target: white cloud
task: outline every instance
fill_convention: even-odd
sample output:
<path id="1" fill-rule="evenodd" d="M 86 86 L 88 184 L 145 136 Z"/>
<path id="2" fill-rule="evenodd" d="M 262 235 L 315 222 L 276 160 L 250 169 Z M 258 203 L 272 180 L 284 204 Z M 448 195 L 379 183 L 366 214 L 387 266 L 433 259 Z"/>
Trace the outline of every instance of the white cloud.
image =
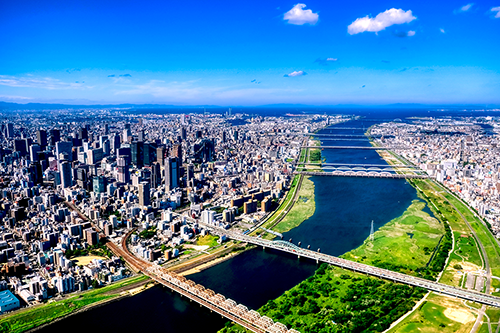
<path id="1" fill-rule="evenodd" d="M 495 7 L 491 8 L 492 13 L 493 12 L 497 12 L 495 16 L 493 17 L 498 18 L 500 18 L 500 5 L 499 7 Z"/>
<path id="2" fill-rule="evenodd" d="M 0 85 L 15 87 L 40 88 L 51 90 L 60 89 L 74 89 L 85 88 L 84 84 L 78 83 L 69 83 L 61 81 L 57 79 L 51 78 L 35 78 L 31 75 L 27 75 L 30 77 L 16 77 L 12 76 L 0 75 Z"/>
<path id="3" fill-rule="evenodd" d="M 447 32 L 443 29 L 441 28 L 440 28 L 440 32 L 444 34 Z"/>
<path id="4" fill-rule="evenodd" d="M 352 24 L 348 26 L 348 33 L 352 35 L 364 32 L 366 31 L 371 32 L 378 32 L 386 28 L 395 24 L 399 24 L 408 23 L 416 19 L 412 14 L 411 10 L 406 11 L 399 9 L 392 8 L 383 12 L 378 14 L 375 18 L 371 18 L 368 16 L 361 18 L 356 19 Z"/>
<path id="5" fill-rule="evenodd" d="M 336 61 L 339 59 L 335 58 L 327 58 L 326 61 Z"/>
<path id="6" fill-rule="evenodd" d="M 295 5 L 292 9 L 284 14 L 284 20 L 287 20 L 291 24 L 298 25 L 309 24 L 313 25 L 317 23 L 319 16 L 317 13 L 313 13 L 311 9 L 303 10 L 307 5 L 300 3 Z"/>
<path id="7" fill-rule="evenodd" d="M 410 30 L 409 32 L 408 30 L 407 36 L 409 36 L 410 37 L 415 35 L 417 33 L 414 31 Z"/>
<path id="8" fill-rule="evenodd" d="M 284 77 L 294 77 L 307 75 L 307 73 L 303 71 L 293 71 L 292 73 L 286 74 L 285 73 Z"/>
<path id="9" fill-rule="evenodd" d="M 32 100 L 32 98 L 30 97 L 21 96 L 5 95 L 0 95 L 0 100 L 6 101 L 5 100 L 11 101 L 28 100 Z"/>
<path id="10" fill-rule="evenodd" d="M 466 12 L 470 10 L 470 8 L 475 4 L 473 3 L 469 3 L 469 4 L 462 6 L 460 9 L 461 12 Z"/>

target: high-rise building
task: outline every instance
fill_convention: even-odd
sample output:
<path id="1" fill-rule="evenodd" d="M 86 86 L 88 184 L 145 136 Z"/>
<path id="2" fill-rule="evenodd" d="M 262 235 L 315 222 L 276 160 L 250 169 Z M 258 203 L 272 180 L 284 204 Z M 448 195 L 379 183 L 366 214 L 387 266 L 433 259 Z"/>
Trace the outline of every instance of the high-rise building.
<path id="1" fill-rule="evenodd" d="M 105 193 L 106 191 L 106 178 L 103 176 L 94 176 L 93 179 L 93 191 L 96 193 Z"/>
<path id="2" fill-rule="evenodd" d="M 143 207 L 146 207 L 150 205 L 150 188 L 149 183 L 145 182 L 143 182 L 138 185 L 139 190 L 139 205 Z"/>
<path id="3" fill-rule="evenodd" d="M 165 182 L 166 190 L 171 190 L 175 188 L 179 187 L 180 167 L 179 159 L 176 157 L 170 157 L 165 160 Z"/>
<path id="4" fill-rule="evenodd" d="M 56 159 L 60 159 L 61 158 L 60 155 L 63 154 L 67 154 L 67 159 L 68 161 L 72 161 L 72 151 L 73 143 L 70 141 L 60 141 L 56 143 Z"/>
<path id="5" fill-rule="evenodd" d="M 88 140 L 88 131 L 87 127 L 83 127 L 79 129 L 78 135 L 78 139 L 83 140 Z"/>
<path id="6" fill-rule="evenodd" d="M 42 147 L 48 146 L 47 145 L 47 134 L 45 130 L 38 130 L 37 133 L 37 143 Z"/>
<path id="7" fill-rule="evenodd" d="M 71 165 L 70 163 L 65 161 L 65 162 L 60 163 L 60 170 L 61 184 L 63 188 L 68 188 L 72 186 L 72 172 Z"/>
<path id="8" fill-rule="evenodd" d="M 21 156 L 25 156 L 27 152 L 26 141 L 23 139 L 18 139 L 14 140 L 14 151 L 19 152 L 19 153 Z"/>
<path id="9" fill-rule="evenodd" d="M 131 160 L 132 164 L 136 166 L 137 168 L 141 168 L 144 164 L 143 158 L 144 152 L 144 143 L 142 142 L 132 142 L 131 147 Z"/>
<path id="10" fill-rule="evenodd" d="M 183 158 L 182 149 L 182 145 L 180 144 L 175 144 L 172 149 L 171 151 L 171 155 L 172 157 L 176 157 L 179 159 L 179 163 L 182 164 Z"/>
<path id="11" fill-rule="evenodd" d="M 126 183 L 126 184 L 130 183 L 130 176 L 129 167 L 127 162 L 127 158 L 125 158 L 129 156 L 121 156 L 117 158 L 118 172 L 118 181 L 121 182 Z"/>
<path id="12" fill-rule="evenodd" d="M 187 136 L 187 132 L 185 127 L 182 127 L 180 130 L 180 135 L 182 140 L 186 140 Z"/>
<path id="13" fill-rule="evenodd" d="M 150 183 L 152 188 L 155 188 L 161 185 L 161 167 L 159 163 L 158 162 L 154 162 L 151 168 L 151 179 Z"/>
<path id="14" fill-rule="evenodd" d="M 6 136 L 9 138 L 13 138 L 14 136 L 14 127 L 12 123 L 8 123 L 7 125 L 6 132 Z"/>
<path id="15" fill-rule="evenodd" d="M 50 129 L 50 144 L 52 145 L 56 145 L 56 143 L 60 141 L 60 130 L 56 129 L 52 129 L 51 131 Z"/>
<path id="16" fill-rule="evenodd" d="M 29 150 L 30 154 L 30 161 L 34 162 L 38 161 L 38 152 L 42 151 L 41 150 L 40 146 L 38 144 L 35 144 L 31 145 Z"/>

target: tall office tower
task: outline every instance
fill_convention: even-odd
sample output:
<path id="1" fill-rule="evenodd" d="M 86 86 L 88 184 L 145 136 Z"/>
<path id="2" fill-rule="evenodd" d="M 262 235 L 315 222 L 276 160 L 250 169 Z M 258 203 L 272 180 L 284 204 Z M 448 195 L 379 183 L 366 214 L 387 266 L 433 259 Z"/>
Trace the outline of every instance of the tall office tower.
<path id="1" fill-rule="evenodd" d="M 88 140 L 88 131 L 87 127 L 83 127 L 79 129 L 78 138 L 79 139 L 84 140 Z"/>
<path id="2" fill-rule="evenodd" d="M 143 146 L 143 154 L 142 159 L 143 161 L 143 165 L 150 166 L 151 166 L 154 161 L 156 161 L 156 147 L 154 143 L 144 143 Z"/>
<path id="3" fill-rule="evenodd" d="M 56 159 L 60 160 L 60 155 L 63 154 L 67 154 L 67 157 L 68 161 L 72 161 L 72 151 L 73 143 L 70 141 L 60 141 L 56 143 Z"/>
<path id="4" fill-rule="evenodd" d="M 25 156 L 27 152 L 26 141 L 23 139 L 18 139 L 14 140 L 14 151 L 19 152 L 19 153 L 21 156 Z"/>
<path id="5" fill-rule="evenodd" d="M 149 206 L 150 204 L 150 187 L 148 183 L 147 182 L 143 182 L 139 184 L 139 205 L 143 207 Z"/>
<path id="6" fill-rule="evenodd" d="M 38 157 L 38 152 L 42 151 L 41 150 L 40 146 L 38 144 L 34 144 L 32 145 L 31 145 L 29 150 L 30 154 L 30 161 L 34 162 L 39 160 Z"/>
<path id="7" fill-rule="evenodd" d="M 60 163 L 60 173 L 61 183 L 63 188 L 68 188 L 72 186 L 72 172 L 71 165 L 70 163 L 65 161 L 65 162 Z"/>
<path id="8" fill-rule="evenodd" d="M 191 186 L 192 181 L 194 178 L 194 166 L 193 164 L 189 164 L 187 167 L 187 173 L 186 177 L 187 182 L 187 186 Z"/>
<path id="9" fill-rule="evenodd" d="M 144 142 L 145 140 L 145 132 L 142 130 L 141 129 L 138 133 L 138 141 L 140 142 Z"/>
<path id="10" fill-rule="evenodd" d="M 47 134 L 45 130 L 38 130 L 37 133 L 37 142 L 40 147 L 46 147 L 47 145 Z"/>
<path id="11" fill-rule="evenodd" d="M 92 180 L 93 190 L 96 193 L 105 193 L 106 191 L 106 178 L 103 176 L 94 176 Z"/>
<path id="12" fill-rule="evenodd" d="M 144 143 L 142 142 L 132 142 L 131 147 L 131 160 L 132 164 L 136 166 L 137 168 L 141 168 L 144 164 L 143 158 L 144 154 Z"/>
<path id="13" fill-rule="evenodd" d="M 129 167 L 127 163 L 127 157 L 129 156 L 120 156 L 117 158 L 118 172 L 118 181 L 124 183 L 129 184 L 130 182 L 130 176 Z"/>
<path id="14" fill-rule="evenodd" d="M 105 123 L 107 124 L 104 124 L 104 133 L 105 135 L 109 134 L 109 124 Z"/>
<path id="15" fill-rule="evenodd" d="M 150 183 L 152 188 L 155 188 L 161 185 L 161 180 L 162 182 L 161 175 L 161 167 L 160 163 L 156 162 L 155 161 L 152 165 L 151 170 L 151 179 Z"/>
<path id="16" fill-rule="evenodd" d="M 227 136 L 225 131 L 223 131 L 222 134 L 222 141 L 224 144 L 227 140 Z"/>
<path id="17" fill-rule="evenodd" d="M 165 160 L 165 182 L 166 190 L 171 190 L 175 188 L 179 187 L 180 168 L 179 161 L 177 157 L 170 157 Z"/>
<path id="18" fill-rule="evenodd" d="M 60 130 L 56 129 L 52 129 L 51 131 L 50 129 L 50 144 L 52 145 L 56 145 L 56 143 L 60 141 Z"/>
<path id="19" fill-rule="evenodd" d="M 164 165 L 165 157 L 166 148 L 161 146 L 157 148 L 156 151 L 157 160 L 156 160 L 160 165 Z"/>
<path id="20" fill-rule="evenodd" d="M 179 159 L 179 163 L 182 164 L 183 158 L 182 149 L 182 145 L 180 144 L 175 144 L 172 149 L 171 152 L 171 157 L 176 157 Z"/>
<path id="21" fill-rule="evenodd" d="M 117 134 L 115 134 L 111 136 L 111 140 L 110 141 L 111 145 L 111 149 L 116 155 L 117 149 L 118 149 L 121 147 L 121 143 L 120 136 Z"/>
<path id="22" fill-rule="evenodd" d="M 129 127 L 124 129 L 122 134 L 123 136 L 122 141 L 125 142 L 129 142 L 129 137 L 131 137 L 132 136 L 130 126 Z"/>
<path id="23" fill-rule="evenodd" d="M 12 123 L 8 123 L 7 125 L 6 132 L 6 136 L 9 138 L 13 138 L 14 136 L 14 127 Z"/>
<path id="24" fill-rule="evenodd" d="M 238 132 L 239 131 L 235 130 L 233 132 L 233 139 L 234 141 L 238 141 Z"/>
<path id="25" fill-rule="evenodd" d="M 186 140 L 187 136 L 187 132 L 185 127 L 182 127 L 180 130 L 180 135 L 182 140 Z"/>

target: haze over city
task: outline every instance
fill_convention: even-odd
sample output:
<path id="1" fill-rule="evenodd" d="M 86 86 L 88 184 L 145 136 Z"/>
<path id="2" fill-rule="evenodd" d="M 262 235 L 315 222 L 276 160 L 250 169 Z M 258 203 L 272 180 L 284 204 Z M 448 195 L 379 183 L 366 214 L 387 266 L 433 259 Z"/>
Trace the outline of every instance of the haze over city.
<path id="1" fill-rule="evenodd" d="M 77 104 L 120 103 L 189 105 L 252 106 L 279 103 L 321 105 L 353 104 L 358 105 L 376 105 L 396 103 L 500 105 L 499 53 L 500 4 L 493 1 L 462 3 L 455 1 L 424 2 L 420 1 L 360 1 L 354 2 L 312 1 L 303 3 L 276 1 L 228 2 L 184 1 L 179 2 L 99 1 L 72 2 L 64 1 L 2 1 L 0 8 L 0 101 L 26 103 L 31 102 Z"/>

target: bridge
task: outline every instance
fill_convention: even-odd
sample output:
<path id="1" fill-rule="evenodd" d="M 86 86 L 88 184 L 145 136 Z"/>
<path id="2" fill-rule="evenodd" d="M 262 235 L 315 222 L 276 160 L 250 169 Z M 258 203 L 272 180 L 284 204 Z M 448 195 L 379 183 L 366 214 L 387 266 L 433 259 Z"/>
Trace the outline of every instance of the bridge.
<path id="1" fill-rule="evenodd" d="M 311 146 L 307 145 L 305 146 L 301 146 L 301 148 L 306 148 L 327 149 L 355 149 L 374 150 L 401 150 L 412 149 L 409 147 L 386 147 L 366 146 Z"/>
<path id="2" fill-rule="evenodd" d="M 130 266 L 134 270 L 138 272 L 142 271 L 146 275 L 155 281 L 188 298 L 203 306 L 240 325 L 250 331 L 257 333 L 301 333 L 294 329 L 288 329 L 284 324 L 277 322 L 266 316 L 262 316 L 256 311 L 248 309 L 247 307 L 230 299 L 226 299 L 223 295 L 217 294 L 213 291 L 182 276 L 137 257 L 131 253 L 127 246 L 127 241 L 130 236 L 137 228 L 133 228 L 122 238 L 120 246 L 110 241 L 105 244 L 115 255 L 124 259 Z M 86 216 L 72 203 L 65 201 L 64 203 L 71 209 L 75 211 L 85 221 L 89 221 L 88 217 Z M 101 236 L 103 236 L 101 230 L 91 221 L 92 226 L 100 231 Z"/>
<path id="3" fill-rule="evenodd" d="M 347 171 L 335 170 L 337 171 L 327 172 L 301 171 L 294 171 L 293 174 L 313 176 L 332 176 L 353 177 L 376 178 L 382 178 L 405 179 L 426 179 L 430 177 L 428 175 L 410 174 L 402 174 L 392 173 L 385 171 L 381 172 L 377 171 L 372 171 L 368 172 L 364 171 Z"/>
<path id="4" fill-rule="evenodd" d="M 292 254 L 302 258 L 308 258 L 316 261 L 317 263 L 322 262 L 342 268 L 405 284 L 424 288 L 428 290 L 454 297 L 496 307 L 500 307 L 500 297 L 495 296 L 451 286 L 437 282 L 392 271 L 368 265 L 347 260 L 318 252 L 302 248 L 290 242 L 280 240 L 276 241 L 272 241 L 228 231 L 221 229 L 216 229 L 215 233 L 220 235 L 224 234 L 231 239 L 236 240 L 263 247 L 264 249 L 269 248 Z M 213 229 L 213 227 L 207 226 Z"/>
<path id="5" fill-rule="evenodd" d="M 261 316 L 257 311 L 249 309 L 245 306 L 214 292 L 195 282 L 162 267 L 144 260 L 133 255 L 127 247 L 127 238 L 137 229 L 133 229 L 122 238 L 121 247 L 111 242 L 107 243 L 109 248 L 116 254 L 122 257 L 131 267 L 137 271 L 141 271 L 150 278 L 176 292 L 199 304 L 242 326 L 246 329 L 256 333 L 300 333 L 294 329 L 288 329 L 284 324 L 277 322 L 266 316 Z"/>
<path id="6" fill-rule="evenodd" d="M 294 164 L 307 165 L 328 166 L 337 166 L 354 167 L 358 167 L 367 168 L 371 167 L 380 168 L 389 168 L 387 167 L 396 168 L 418 168 L 417 166 L 409 165 L 400 165 L 378 164 L 364 164 L 342 163 L 310 163 L 312 162 L 302 163 L 298 162 Z"/>

